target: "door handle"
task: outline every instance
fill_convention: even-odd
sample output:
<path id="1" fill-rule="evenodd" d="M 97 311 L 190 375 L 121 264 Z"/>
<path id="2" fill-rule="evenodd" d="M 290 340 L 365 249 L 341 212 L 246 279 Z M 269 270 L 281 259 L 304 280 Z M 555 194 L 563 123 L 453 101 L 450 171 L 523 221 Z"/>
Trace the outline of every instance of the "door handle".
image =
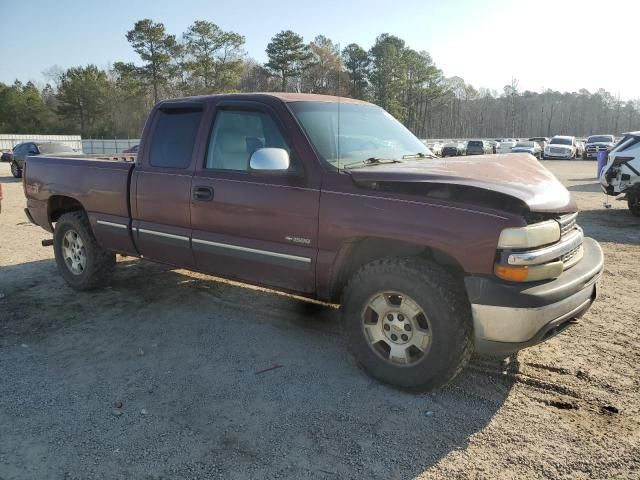
<path id="1" fill-rule="evenodd" d="M 214 196 L 214 190 L 210 187 L 201 186 L 197 186 L 193 188 L 192 196 L 193 200 L 202 201 L 212 201 Z"/>

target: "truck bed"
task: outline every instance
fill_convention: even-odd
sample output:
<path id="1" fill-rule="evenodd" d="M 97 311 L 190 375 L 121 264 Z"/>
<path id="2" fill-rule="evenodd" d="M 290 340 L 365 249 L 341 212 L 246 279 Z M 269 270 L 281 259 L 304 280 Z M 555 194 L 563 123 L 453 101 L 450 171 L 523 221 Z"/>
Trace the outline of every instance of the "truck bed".
<path id="1" fill-rule="evenodd" d="M 34 222 L 52 232 L 51 220 L 55 220 L 55 211 L 57 203 L 71 199 L 80 203 L 86 210 L 91 222 L 95 227 L 97 220 L 118 222 L 128 226 L 130 217 L 129 192 L 129 178 L 135 164 L 127 156 L 115 157 L 104 156 L 100 158 L 90 157 L 64 157 L 35 156 L 28 157 L 24 174 L 24 183 L 28 206 Z"/>

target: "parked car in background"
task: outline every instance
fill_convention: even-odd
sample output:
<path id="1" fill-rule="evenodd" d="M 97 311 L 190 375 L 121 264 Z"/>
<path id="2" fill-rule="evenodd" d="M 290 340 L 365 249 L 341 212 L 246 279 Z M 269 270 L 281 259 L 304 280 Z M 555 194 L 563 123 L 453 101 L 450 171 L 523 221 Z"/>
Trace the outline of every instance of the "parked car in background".
<path id="1" fill-rule="evenodd" d="M 490 154 L 494 153 L 493 148 L 487 141 L 481 140 L 470 140 L 467 142 L 466 155 L 479 155 Z"/>
<path id="2" fill-rule="evenodd" d="M 13 151 L 11 150 L 5 150 L 7 151 L 3 151 L 0 157 L 0 161 L 3 162 L 11 162 L 13 158 Z"/>
<path id="3" fill-rule="evenodd" d="M 500 141 L 500 144 L 499 153 L 511 153 L 512 146 L 513 147 L 518 142 L 514 139 L 512 138 L 505 138 Z"/>
<path id="4" fill-rule="evenodd" d="M 614 135 L 606 134 L 600 134 L 598 135 L 592 135 L 588 137 L 586 142 L 584 155 L 583 156 L 584 159 L 597 158 L 597 153 L 604 150 L 608 152 L 612 149 L 615 143 Z"/>
<path id="5" fill-rule="evenodd" d="M 544 151 L 545 147 L 546 147 L 549 141 L 549 137 L 532 137 L 527 140 L 529 141 L 533 141 L 537 143 L 540 147 L 541 151 Z"/>
<path id="6" fill-rule="evenodd" d="M 127 149 L 123 150 L 122 154 L 123 153 L 132 153 L 137 154 L 139 146 L 140 145 L 135 145 Z"/>
<path id="7" fill-rule="evenodd" d="M 358 362 L 375 378 L 401 387 L 433 389 L 451 381 L 465 367 L 474 351 L 504 355 L 541 342 L 570 327 L 594 303 L 603 267 L 602 248 L 577 225 L 577 205 L 557 178 L 527 155 L 491 155 L 475 163 L 464 159 L 426 160 L 432 152 L 395 119 L 376 105 L 351 99 L 304 94 L 278 93 L 201 96 L 162 102 L 153 108 L 142 135 L 141 152 L 135 162 L 38 156 L 27 158 L 24 183 L 28 218 L 53 234 L 53 249 L 59 273 L 69 286 L 82 292 L 107 285 L 120 253 L 267 287 L 341 305 L 341 332 Z M 342 130 L 335 129 L 339 114 Z"/>
<path id="8" fill-rule="evenodd" d="M 466 155 L 466 144 L 463 142 L 452 142 L 444 145 L 441 156 L 444 157 L 459 156 Z"/>
<path id="9" fill-rule="evenodd" d="M 443 144 L 440 142 L 424 142 L 426 146 L 430 149 L 433 154 L 437 156 L 442 156 L 442 152 Z"/>
<path id="10" fill-rule="evenodd" d="M 604 191 L 609 195 L 617 196 L 624 193 L 627 202 L 628 208 L 634 216 L 640 217 L 640 131 L 626 133 L 620 141 L 614 146 L 609 154 L 607 164 L 603 169 L 600 176 L 600 182 Z"/>
<path id="11" fill-rule="evenodd" d="M 17 178 L 22 177 L 22 172 L 24 167 L 24 163 L 27 156 L 35 156 L 39 155 L 56 156 L 64 155 L 65 157 L 80 156 L 84 154 L 64 144 L 56 142 L 34 142 L 28 141 L 16 145 L 13 150 L 13 158 L 11 164 L 11 171 L 13 176 Z"/>
<path id="12" fill-rule="evenodd" d="M 576 150 L 577 152 L 576 139 L 574 136 L 568 136 L 556 135 L 551 140 L 543 152 L 543 159 L 572 159 L 576 158 Z"/>
<path id="13" fill-rule="evenodd" d="M 542 150 L 537 142 L 533 141 L 521 141 L 516 143 L 516 144 L 512 149 L 512 153 L 528 153 L 532 155 L 539 160 L 541 158 Z"/>

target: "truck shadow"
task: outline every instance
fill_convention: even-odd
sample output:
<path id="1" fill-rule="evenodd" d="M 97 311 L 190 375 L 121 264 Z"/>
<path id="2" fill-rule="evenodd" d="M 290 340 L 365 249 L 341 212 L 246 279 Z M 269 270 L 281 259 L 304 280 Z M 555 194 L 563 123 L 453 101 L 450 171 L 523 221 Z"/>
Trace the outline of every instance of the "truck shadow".
<path id="1" fill-rule="evenodd" d="M 114 475 L 111 450 L 94 450 L 88 466 L 75 452 L 97 441 L 119 447 L 119 464 L 131 476 L 218 472 L 219 476 L 269 477 L 406 478 L 420 475 L 452 452 L 467 448 L 470 436 L 484 429 L 503 405 L 513 385 L 515 375 L 504 375 L 501 362 L 477 358 L 450 386 L 433 393 L 410 393 L 377 383 L 361 372 L 348 353 L 338 311 L 332 308 L 310 308 L 292 298 L 214 281 L 210 277 L 140 261 L 120 261 L 111 287 L 88 293 L 76 293 L 62 283 L 51 259 L 0 268 L 0 345 L 0 364 L 21 366 L 0 385 L 0 397 L 11 403 L 39 406 L 22 412 L 30 421 L 5 426 L 9 442 L 15 430 L 23 449 L 50 444 L 58 438 L 71 439 L 50 456 L 38 455 L 29 460 L 34 471 L 68 471 L 80 477 L 88 473 Z M 162 443 L 163 463 L 139 453 Z M 59 405 L 66 410 L 83 410 L 83 416 L 61 423 Z M 111 416 L 113 401 L 123 400 L 122 416 Z M 508 369 L 517 372 L 517 360 Z M 19 416 L 4 415 L 7 422 Z M 4 461 L 13 462 L 9 452 Z"/>
<path id="2" fill-rule="evenodd" d="M 621 244 L 636 245 L 640 245 L 640 218 L 634 217 L 628 209 L 616 208 L 607 209 L 603 207 L 600 209 L 580 210 L 578 220 L 579 225 L 584 229 L 585 235 L 593 238 L 600 242 L 613 242 Z"/>
<path id="3" fill-rule="evenodd" d="M 571 185 L 566 187 L 568 191 L 575 192 L 585 192 L 596 193 L 603 192 L 599 182 L 595 181 L 592 183 L 587 183 L 575 185 Z"/>

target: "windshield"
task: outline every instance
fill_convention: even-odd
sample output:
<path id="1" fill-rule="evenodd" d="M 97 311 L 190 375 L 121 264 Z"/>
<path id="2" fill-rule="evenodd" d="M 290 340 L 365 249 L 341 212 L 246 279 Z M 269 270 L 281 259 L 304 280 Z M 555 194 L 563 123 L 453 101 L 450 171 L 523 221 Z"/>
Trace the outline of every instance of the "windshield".
<path id="1" fill-rule="evenodd" d="M 371 158 L 401 160 L 404 155 L 416 155 L 433 156 L 432 152 L 406 128 L 380 107 L 360 104 L 344 104 L 321 102 L 291 102 L 289 106 L 307 134 L 320 157 L 334 167 L 341 169 L 347 168 L 351 165 L 364 162 Z"/>
<path id="2" fill-rule="evenodd" d="M 483 147 L 483 142 L 481 141 L 469 141 L 468 144 L 468 146 L 479 147 Z"/>
<path id="3" fill-rule="evenodd" d="M 598 142 L 605 143 L 612 143 L 613 141 L 613 136 L 605 135 L 594 135 L 596 136 L 591 136 L 587 138 L 587 143 L 594 143 Z"/>
<path id="4" fill-rule="evenodd" d="M 568 145 L 572 145 L 572 140 L 569 138 L 552 138 L 550 142 L 550 144 Z"/>
<path id="5" fill-rule="evenodd" d="M 530 148 L 534 148 L 534 142 L 518 142 L 515 146 L 515 147 Z"/>
<path id="6" fill-rule="evenodd" d="M 53 143 L 48 143 L 44 144 L 39 144 L 38 147 L 39 151 L 43 154 L 64 153 L 71 153 L 76 152 L 72 148 L 68 146 L 63 144 Z"/>

